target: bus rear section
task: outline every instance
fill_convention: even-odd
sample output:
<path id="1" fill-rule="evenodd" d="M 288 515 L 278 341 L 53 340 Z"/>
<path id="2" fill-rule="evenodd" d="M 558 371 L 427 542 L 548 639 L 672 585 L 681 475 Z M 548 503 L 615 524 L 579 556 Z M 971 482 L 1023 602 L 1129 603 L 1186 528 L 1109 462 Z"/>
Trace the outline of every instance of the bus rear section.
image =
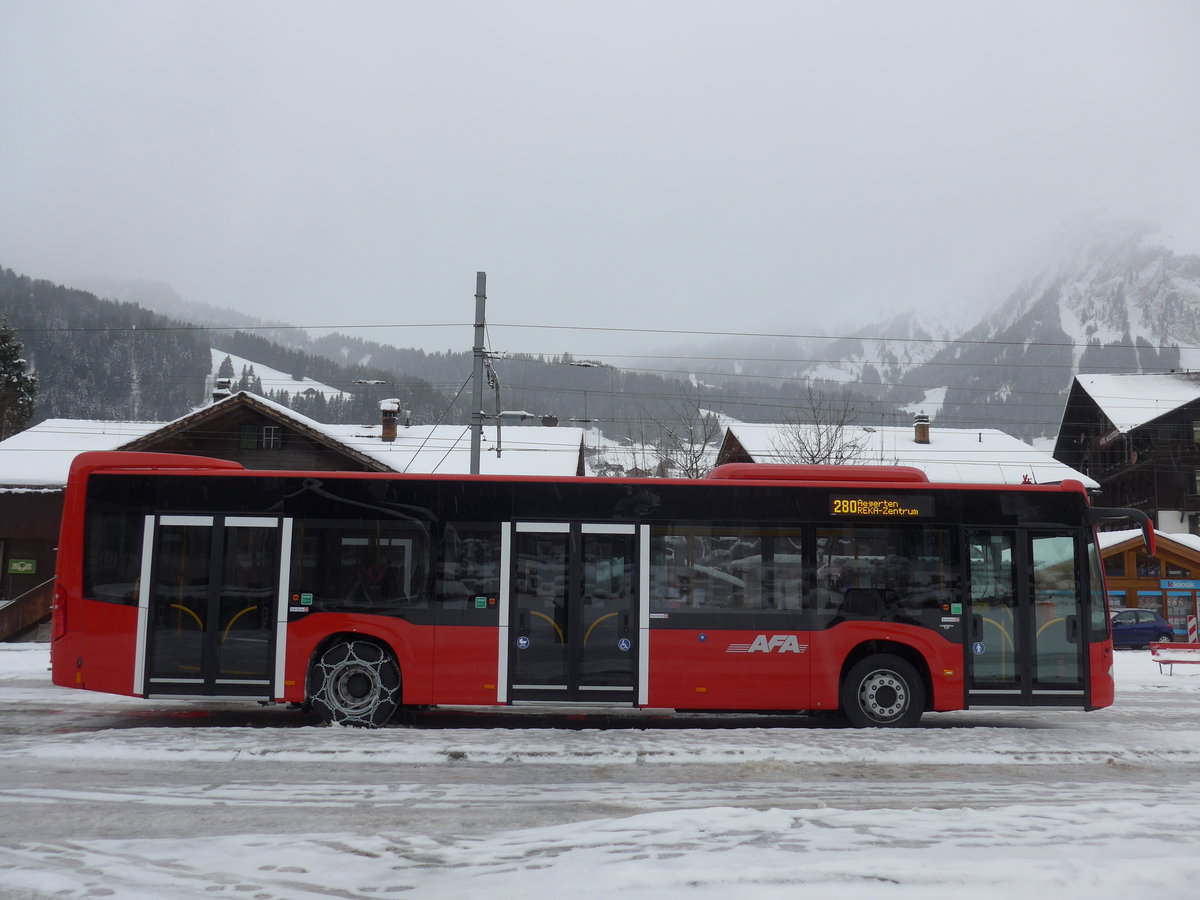
<path id="1" fill-rule="evenodd" d="M 305 704 L 329 721 L 376 726 L 407 705 L 530 705 L 725 710 L 788 710 L 839 713 L 856 725 L 912 725 L 927 711 L 1003 705 L 1105 706 L 1112 701 L 1111 648 L 1092 527 L 1082 486 L 1011 488 L 931 485 L 912 469 L 759 467 L 699 481 L 384 476 L 371 474 L 249 472 L 232 463 L 165 454 L 82 454 L 68 486 L 60 549 L 52 661 L 58 685 L 145 697 L 224 698 Z"/>

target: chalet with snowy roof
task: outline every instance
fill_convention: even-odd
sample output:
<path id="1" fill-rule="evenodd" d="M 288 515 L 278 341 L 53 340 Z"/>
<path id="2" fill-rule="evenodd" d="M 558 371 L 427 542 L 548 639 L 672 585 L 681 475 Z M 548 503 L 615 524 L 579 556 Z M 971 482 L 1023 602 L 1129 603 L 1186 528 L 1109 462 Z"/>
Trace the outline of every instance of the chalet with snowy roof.
<path id="1" fill-rule="evenodd" d="M 396 403 L 382 403 L 380 423 L 368 425 L 329 425 L 315 421 L 251 392 L 229 393 L 216 389 L 213 403 L 169 423 L 109 422 L 63 419 L 49 419 L 0 443 L 0 584 L 0 641 L 44 619 L 48 613 L 64 487 L 74 456 L 88 450 L 132 450 L 190 454 L 233 460 L 250 469 L 467 474 L 470 470 L 470 431 L 463 425 L 416 426 L 403 423 Z M 585 473 L 582 428 L 506 427 L 487 425 L 479 465 L 482 474 L 571 476 Z"/>
<path id="2" fill-rule="evenodd" d="M 839 436 L 812 434 L 813 425 L 730 423 L 717 457 L 717 463 L 738 462 L 796 462 L 796 440 L 807 439 L 810 446 L 837 440 L 847 456 L 848 464 L 900 465 L 920 468 L 933 482 L 983 484 L 1057 483 L 1070 479 L 1081 481 L 1089 490 L 1099 489 L 1099 484 L 1085 474 L 1058 461 L 1021 440 L 995 429 L 948 429 L 931 427 L 925 417 L 919 416 L 912 427 L 843 425 Z"/>
<path id="3" fill-rule="evenodd" d="M 1120 606 L 1153 610 L 1168 619 L 1174 629 L 1176 640 L 1186 640 L 1188 617 L 1200 615 L 1200 536 L 1188 534 L 1156 532 L 1156 553 L 1153 557 L 1146 554 L 1140 530 L 1101 532 L 1100 543 L 1110 604 L 1114 607 Z"/>
<path id="4" fill-rule="evenodd" d="M 1102 486 L 1098 502 L 1106 506 L 1140 508 L 1153 520 L 1158 530 L 1168 533 L 1200 533 L 1200 373 L 1077 375 L 1071 387 L 1054 450 L 1054 458 L 1091 476 Z"/>

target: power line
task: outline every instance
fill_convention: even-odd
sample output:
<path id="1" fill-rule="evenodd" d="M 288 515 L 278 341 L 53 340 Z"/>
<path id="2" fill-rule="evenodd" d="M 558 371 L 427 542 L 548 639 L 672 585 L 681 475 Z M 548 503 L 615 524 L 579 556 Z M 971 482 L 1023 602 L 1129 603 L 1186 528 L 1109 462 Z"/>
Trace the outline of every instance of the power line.
<path id="1" fill-rule="evenodd" d="M 1082 348 L 1093 346 L 1102 350 L 1200 350 L 1200 346 L 1176 344 L 1112 344 L 1094 345 L 1069 341 L 991 340 L 959 338 L 951 339 L 852 334 L 834 335 L 778 332 L 746 332 L 691 329 L 672 329 L 501 322 L 488 321 L 488 328 L 507 328 L 625 334 L 656 334 L 672 336 L 728 338 L 732 337 L 807 340 L 953 345 Z M 419 329 L 473 326 L 471 322 L 442 322 L 438 323 L 358 323 L 286 325 L 244 325 L 104 326 L 37 328 L 13 328 L 19 333 L 120 333 L 136 331 L 144 333 L 157 332 L 246 332 L 290 330 L 295 331 L 314 330 Z"/>

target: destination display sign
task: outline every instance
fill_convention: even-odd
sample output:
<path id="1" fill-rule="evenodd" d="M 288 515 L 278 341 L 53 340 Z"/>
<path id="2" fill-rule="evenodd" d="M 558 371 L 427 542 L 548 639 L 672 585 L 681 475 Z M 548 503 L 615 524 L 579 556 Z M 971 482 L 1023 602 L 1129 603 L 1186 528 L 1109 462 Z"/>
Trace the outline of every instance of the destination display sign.
<path id="1" fill-rule="evenodd" d="M 830 513 L 834 516 L 872 518 L 915 518 L 934 516 L 934 498 L 929 495 L 891 496 L 854 494 L 833 494 L 830 499 Z"/>

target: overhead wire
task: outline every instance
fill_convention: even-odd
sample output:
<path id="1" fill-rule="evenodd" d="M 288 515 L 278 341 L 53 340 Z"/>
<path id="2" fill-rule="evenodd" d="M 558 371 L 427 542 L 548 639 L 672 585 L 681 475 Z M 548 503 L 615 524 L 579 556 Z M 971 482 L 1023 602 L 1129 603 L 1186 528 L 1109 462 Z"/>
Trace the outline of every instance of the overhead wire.
<path id="1" fill-rule="evenodd" d="M 661 329 L 487 322 L 487 346 L 492 347 L 492 328 L 546 329 L 591 332 L 640 333 L 688 336 L 709 336 L 837 341 L 923 343 L 942 346 L 973 345 L 1081 348 L 1072 342 L 1056 342 L 915 338 L 850 335 L 789 334 L 753 332 L 718 332 L 690 329 Z M 143 326 L 135 328 L 69 327 L 17 330 L 31 332 L 189 331 L 263 331 L 285 329 L 460 327 L 471 323 L 410 323 L 390 325 L 376 323 L 371 325 L 227 326 Z M 615 366 L 605 364 L 605 368 L 624 373 L 672 376 L 690 374 L 717 379 L 743 379 L 767 383 L 791 381 L 812 376 L 807 374 L 783 375 L 725 371 L 703 371 L 695 365 L 681 369 L 663 369 L 640 366 Z M 674 359 L 695 362 L 763 362 L 838 365 L 838 361 L 804 357 L 780 360 L 773 357 L 718 356 L 708 357 L 643 354 L 621 354 L 610 357 L 634 360 Z M 958 394 L 969 393 L 986 396 L 994 394 L 998 388 L 909 383 L 883 386 L 926 391 L 949 387 Z M 795 407 L 784 397 L 743 396 L 727 401 L 767 409 L 787 409 Z M 1047 397 L 1046 403 L 1026 402 L 1022 406 L 1047 409 L 1061 407 L 1062 391 L 1022 391 L 1023 397 Z M 1179 350 L 1200 348 L 1176 345 L 1152 347 L 1133 344 L 1103 345 L 1102 350 Z M 967 366 L 973 368 L 1006 368 L 1012 364 L 1001 361 L 979 363 L 950 360 L 933 363 L 938 366 Z M 931 362 L 879 360 L 856 360 L 854 364 L 893 365 L 908 369 L 916 369 Z M 601 393 L 603 388 L 589 389 L 554 388 L 524 383 L 521 390 L 590 393 Z M 294 380 L 259 377 L 264 390 L 285 390 Z M 648 400 L 671 400 L 675 395 L 624 391 L 618 393 Z M 844 379 L 820 378 L 815 380 L 842 386 L 861 385 L 860 381 L 848 374 Z M 855 398 L 855 404 L 893 408 L 895 403 L 873 398 Z M 1072 365 L 1049 363 L 1021 364 L 1021 368 L 1061 369 L 1074 370 Z M 555 355 L 522 352 L 521 357 L 531 357 L 528 361 L 552 362 Z M 323 393 L 327 390 L 352 393 L 315 380 L 311 388 Z M 1043 420 L 1010 420 L 1006 424 L 1045 425 Z M 454 382 L 423 382 L 434 389 L 454 387 Z M 617 421 L 616 417 L 593 417 L 598 421 Z M 732 390 L 727 386 L 710 386 L 719 391 Z M 1136 374 L 1150 375 L 1167 373 L 1145 372 Z M 1105 367 L 1120 371 L 1121 366 Z M 980 402 L 980 408 L 993 405 Z M 968 405 L 960 400 L 958 406 Z M 489 355 L 498 355 L 489 349 Z"/>
<path id="2" fill-rule="evenodd" d="M 560 325 L 541 323 L 521 323 L 488 321 L 485 328 L 505 328 L 628 334 L 652 334 L 694 337 L 735 337 L 803 340 L 962 345 L 1075 348 L 1091 346 L 1070 341 L 1043 341 L 889 336 L 880 335 L 718 331 L 713 330 L 646 328 L 619 326 Z M 454 327 L 474 327 L 472 322 L 446 322 L 442 323 L 361 323 L 282 325 L 191 325 L 185 324 L 165 326 L 68 326 L 49 328 L 14 328 L 18 333 L 157 332 L 245 332 L 283 330 L 305 330 L 416 329 Z M 1172 344 L 1154 345 L 1130 343 L 1097 345 L 1102 349 L 1121 350 L 1200 350 L 1200 346 Z"/>

